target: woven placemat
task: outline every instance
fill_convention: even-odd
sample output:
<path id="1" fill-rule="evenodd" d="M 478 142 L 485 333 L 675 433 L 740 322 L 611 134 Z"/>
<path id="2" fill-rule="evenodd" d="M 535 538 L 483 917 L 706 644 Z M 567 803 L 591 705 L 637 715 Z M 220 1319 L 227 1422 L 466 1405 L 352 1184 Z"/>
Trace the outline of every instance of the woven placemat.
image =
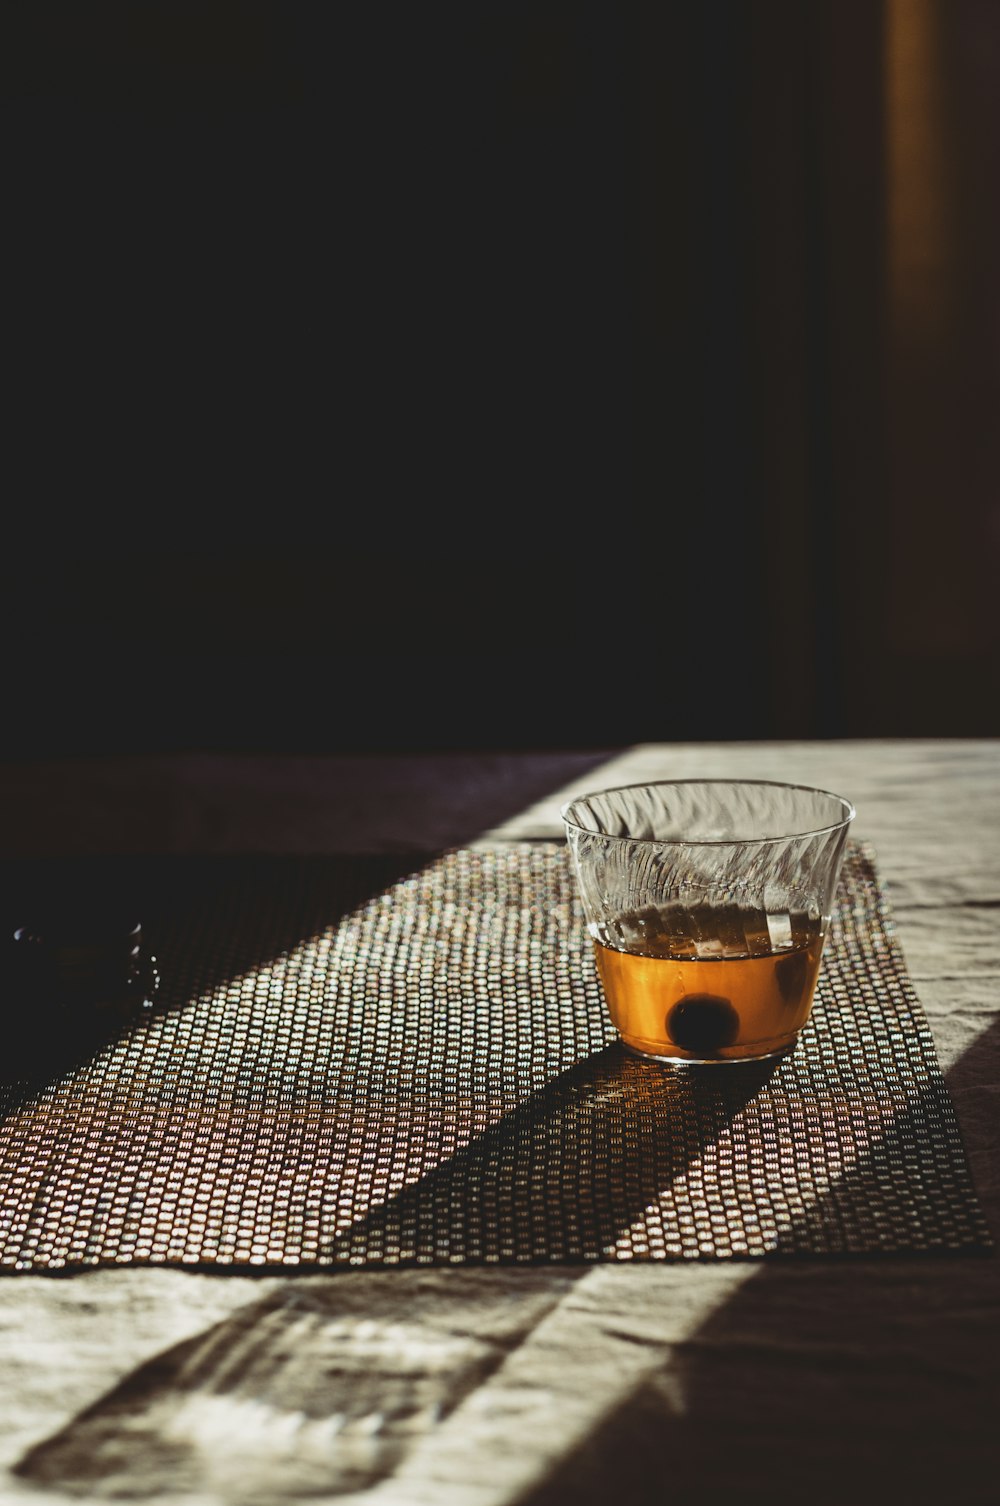
<path id="1" fill-rule="evenodd" d="M 793 1054 L 773 1064 L 669 1070 L 629 1056 L 618 1044 L 604 1008 L 564 844 L 555 842 L 450 851 L 412 870 L 390 859 L 169 860 L 131 877 L 142 897 L 144 931 L 161 979 L 151 1008 L 136 1007 L 91 1037 L 70 1030 L 71 1050 L 46 1026 L 51 1052 L 5 1075 L 0 1132 L 0 1268 L 11 1273 L 114 1263 L 259 1267 L 595 1261 L 990 1249 L 990 1242 L 931 1035 L 896 942 L 872 851 L 850 845 L 812 1017 Z M 7 993 L 8 1020 L 21 1005 Z"/>

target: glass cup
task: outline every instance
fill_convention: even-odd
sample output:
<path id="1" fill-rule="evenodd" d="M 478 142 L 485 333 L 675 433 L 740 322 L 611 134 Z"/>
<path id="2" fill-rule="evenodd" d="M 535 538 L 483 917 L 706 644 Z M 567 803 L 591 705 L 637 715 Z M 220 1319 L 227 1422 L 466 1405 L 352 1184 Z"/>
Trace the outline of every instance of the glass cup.
<path id="1" fill-rule="evenodd" d="M 847 799 L 820 789 L 768 781 L 740 780 L 666 780 L 603 790 L 571 800 L 560 809 L 608 1013 L 626 1049 L 664 1064 L 727 1063 L 778 1057 L 792 1050 L 810 1014 L 854 806 Z"/>

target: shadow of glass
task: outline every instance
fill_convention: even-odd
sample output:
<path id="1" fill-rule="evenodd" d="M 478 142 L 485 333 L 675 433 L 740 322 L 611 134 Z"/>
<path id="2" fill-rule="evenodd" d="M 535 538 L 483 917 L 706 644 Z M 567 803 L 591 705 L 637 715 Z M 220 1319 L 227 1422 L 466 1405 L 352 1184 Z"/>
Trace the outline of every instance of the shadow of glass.
<path id="1" fill-rule="evenodd" d="M 519 1506 L 604 1505 L 611 1493 L 635 1506 L 653 1506 L 667 1499 L 690 1502 L 820 1503 L 825 1506 L 885 1501 L 979 1503 L 995 1500 L 1000 1456 L 1000 1377 L 996 1349 L 1000 1312 L 1000 1263 L 988 1249 L 924 1254 L 757 1262 L 747 1281 L 610 1414 L 603 1426 L 522 1501 Z M 946 1077 L 952 1090 L 995 1085 L 1000 1067 L 1000 1023 L 982 1036 Z M 881 1159 L 872 1157 L 829 1196 L 858 1213 L 880 1203 Z M 893 1136 L 912 1156 L 923 1119 L 918 1102 L 894 1127 Z M 982 1203 L 989 1228 L 1000 1228 L 996 1195 Z M 807 1224 L 831 1217 L 830 1199 L 806 1215 Z M 989 1147 L 970 1142 L 969 1153 L 990 1165 Z M 809 1228 L 795 1228 L 787 1236 L 792 1244 Z"/>
<path id="2" fill-rule="evenodd" d="M 336 1263 L 427 1263 L 437 1260 L 563 1263 L 603 1259 L 619 1244 L 631 1254 L 630 1225 L 723 1134 L 739 1111 L 766 1085 L 777 1065 L 773 1061 L 718 1067 L 667 1069 L 633 1056 L 615 1042 L 555 1077 L 443 1163 L 350 1226 L 336 1238 L 326 1257 Z M 642 1254 L 648 1235 L 644 1228 L 639 1238 Z"/>

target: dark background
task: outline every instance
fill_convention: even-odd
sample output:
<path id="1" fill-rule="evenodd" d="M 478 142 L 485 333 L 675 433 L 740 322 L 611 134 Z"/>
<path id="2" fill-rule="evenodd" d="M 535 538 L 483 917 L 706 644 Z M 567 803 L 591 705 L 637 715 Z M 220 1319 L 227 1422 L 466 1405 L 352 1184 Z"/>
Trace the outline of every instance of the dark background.
<path id="1" fill-rule="evenodd" d="M 1000 10 L 989 0 L 717 0 L 713 3 L 310 4 L 223 0 L 34 4 L 3 12 L 4 340 L 3 756 L 207 748 L 313 752 L 585 747 L 657 740 L 1000 734 L 997 217 Z"/>

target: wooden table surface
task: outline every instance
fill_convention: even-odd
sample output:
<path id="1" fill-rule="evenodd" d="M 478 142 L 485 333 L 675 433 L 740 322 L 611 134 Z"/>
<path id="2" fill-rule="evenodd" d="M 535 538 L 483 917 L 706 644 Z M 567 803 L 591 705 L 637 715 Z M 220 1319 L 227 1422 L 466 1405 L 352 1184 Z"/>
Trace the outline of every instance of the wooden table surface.
<path id="1" fill-rule="evenodd" d="M 298 1506 L 328 1498 L 377 1506 L 554 1506 L 672 1502 L 995 1502 L 1000 1496 L 1000 1262 L 992 1254 L 515 1269 L 362 1271 L 282 1276 L 129 1268 L 63 1276 L 13 1275 L 0 1278 L 0 1501 L 51 1503 L 140 1499 L 154 1506 Z M 0 856 L 8 858 L 89 854 L 431 852 L 486 841 L 563 837 L 558 808 L 571 793 L 648 778 L 749 776 L 816 784 L 850 797 L 858 809 L 853 835 L 874 845 L 903 953 L 935 1037 L 988 1223 L 1000 1240 L 1000 746 L 981 739 L 641 746 L 583 752 L 364 758 L 203 754 L 0 765 Z"/>

